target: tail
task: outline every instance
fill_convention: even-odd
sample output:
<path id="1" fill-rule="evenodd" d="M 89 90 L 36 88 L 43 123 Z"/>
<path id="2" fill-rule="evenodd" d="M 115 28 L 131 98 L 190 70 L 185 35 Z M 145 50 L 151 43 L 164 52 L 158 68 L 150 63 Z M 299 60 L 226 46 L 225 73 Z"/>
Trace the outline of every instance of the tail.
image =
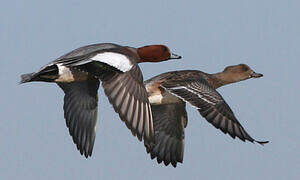
<path id="1" fill-rule="evenodd" d="M 58 78 L 58 69 L 57 65 L 52 65 L 42 68 L 42 69 L 35 73 L 30 73 L 21 75 L 21 81 L 18 83 L 21 84 L 34 81 L 52 82 L 54 82 L 54 80 Z"/>
<path id="2" fill-rule="evenodd" d="M 35 77 L 35 73 L 27 73 L 29 74 L 25 74 L 21 75 L 21 81 L 18 83 L 21 84 L 33 81 L 34 77 Z"/>

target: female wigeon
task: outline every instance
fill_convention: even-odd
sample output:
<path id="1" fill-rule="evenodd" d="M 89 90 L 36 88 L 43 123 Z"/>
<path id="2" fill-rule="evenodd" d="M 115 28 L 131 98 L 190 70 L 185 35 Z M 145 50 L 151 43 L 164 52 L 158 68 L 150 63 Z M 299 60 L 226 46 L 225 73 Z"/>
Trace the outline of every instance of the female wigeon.
<path id="1" fill-rule="evenodd" d="M 184 129 L 187 125 L 188 120 L 187 113 L 185 108 L 186 102 L 195 107 L 206 120 L 218 129 L 220 129 L 223 133 L 227 133 L 233 138 L 237 137 L 243 141 L 247 140 L 251 142 L 256 142 L 262 144 L 269 142 L 267 141 L 257 141 L 248 134 L 236 118 L 228 105 L 216 89 L 224 85 L 237 82 L 252 78 L 258 78 L 263 76 L 262 74 L 256 73 L 248 66 L 244 64 L 240 64 L 238 65 L 226 67 L 222 73 L 210 74 L 195 70 L 176 71 L 164 73 L 150 79 L 144 82 L 147 91 L 149 95 L 153 116 L 155 135 L 155 143 L 153 144 L 145 142 L 147 153 L 150 153 L 152 159 L 156 157 L 158 163 L 164 162 L 166 166 L 171 163 L 175 168 L 178 162 L 183 162 L 184 146 Z"/>
<path id="2" fill-rule="evenodd" d="M 170 52 L 169 48 L 163 45 L 153 45 L 137 48 L 127 47 L 109 43 L 104 43 L 85 46 L 74 50 L 64 55 L 44 66 L 37 72 L 22 75 L 20 84 L 35 81 L 54 82 L 58 84 L 65 94 L 64 101 L 64 115 L 69 132 L 80 153 L 85 155 L 85 157 L 91 156 L 92 154 L 96 132 L 98 99 L 97 91 L 101 80 L 106 95 L 121 119 L 133 133 L 141 141 L 144 136 L 144 142 L 153 143 L 154 139 L 153 120 L 147 93 L 143 83 L 143 78 L 142 73 L 137 63 L 146 62 L 156 62 L 165 61 L 171 59 L 180 59 L 181 57 Z"/>

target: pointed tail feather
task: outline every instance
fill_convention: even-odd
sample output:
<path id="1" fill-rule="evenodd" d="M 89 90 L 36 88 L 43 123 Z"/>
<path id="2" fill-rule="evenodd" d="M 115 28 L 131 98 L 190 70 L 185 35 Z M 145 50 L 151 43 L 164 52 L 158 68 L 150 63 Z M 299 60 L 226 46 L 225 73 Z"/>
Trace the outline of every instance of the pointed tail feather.
<path id="1" fill-rule="evenodd" d="M 21 78 L 21 82 L 20 80 L 19 84 L 28 83 L 26 82 L 31 82 L 35 76 L 35 73 L 27 73 L 29 74 L 24 74 L 20 76 Z"/>
<path id="2" fill-rule="evenodd" d="M 52 82 L 54 82 L 55 79 L 58 78 L 59 74 L 57 73 L 59 73 L 57 65 L 49 65 L 44 67 L 40 70 L 38 72 L 25 74 L 21 75 L 21 79 L 20 84 L 35 81 Z"/>

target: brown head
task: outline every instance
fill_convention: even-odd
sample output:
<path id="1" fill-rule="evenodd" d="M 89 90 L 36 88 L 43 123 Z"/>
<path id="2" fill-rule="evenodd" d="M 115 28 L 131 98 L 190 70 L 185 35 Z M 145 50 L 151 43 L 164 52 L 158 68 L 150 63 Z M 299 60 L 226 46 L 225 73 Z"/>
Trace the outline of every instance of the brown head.
<path id="1" fill-rule="evenodd" d="M 171 59 L 181 59 L 181 56 L 177 55 L 172 53 L 167 46 L 163 45 L 148 45 L 150 46 L 145 46 L 138 48 L 137 47 L 137 52 L 140 58 L 140 61 L 138 62 L 158 62 L 165 61 Z"/>
<path id="2" fill-rule="evenodd" d="M 235 81 L 236 82 L 241 81 L 252 78 L 259 78 L 263 76 L 263 74 L 257 73 L 252 70 L 248 65 L 244 64 L 238 64 L 240 65 L 229 66 L 224 69 L 223 73 L 229 74 Z"/>
<path id="3" fill-rule="evenodd" d="M 238 64 L 240 65 L 229 66 L 224 69 L 223 72 L 212 74 L 214 81 L 211 83 L 213 83 L 215 88 L 217 88 L 227 84 L 233 83 L 245 80 L 252 78 L 259 78 L 263 76 L 263 74 L 257 73 L 252 70 L 248 65 L 244 64 Z"/>

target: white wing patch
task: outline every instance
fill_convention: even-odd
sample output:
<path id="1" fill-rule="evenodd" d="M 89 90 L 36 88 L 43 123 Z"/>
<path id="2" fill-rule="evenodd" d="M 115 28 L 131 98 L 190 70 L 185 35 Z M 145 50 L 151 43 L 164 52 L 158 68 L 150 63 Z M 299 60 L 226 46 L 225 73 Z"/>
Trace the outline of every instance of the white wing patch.
<path id="1" fill-rule="evenodd" d="M 91 58 L 93 60 L 105 63 L 118 69 L 123 72 L 129 71 L 132 67 L 133 65 L 129 58 L 126 56 L 122 54 L 111 52 L 103 52 L 105 53 L 100 53 L 96 55 Z"/>

